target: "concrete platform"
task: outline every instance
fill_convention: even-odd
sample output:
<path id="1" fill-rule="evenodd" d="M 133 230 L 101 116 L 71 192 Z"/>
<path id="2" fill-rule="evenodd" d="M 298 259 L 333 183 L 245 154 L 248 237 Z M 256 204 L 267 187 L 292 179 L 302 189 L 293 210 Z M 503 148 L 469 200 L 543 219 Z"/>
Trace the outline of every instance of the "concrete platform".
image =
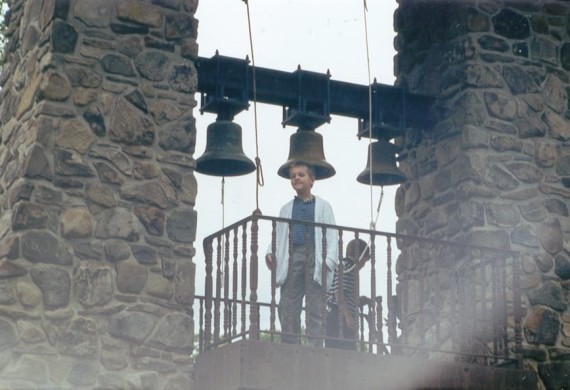
<path id="1" fill-rule="evenodd" d="M 267 342 L 243 340 L 202 354 L 197 357 L 194 372 L 194 382 L 197 390 L 371 390 L 467 389 L 537 389 L 537 379 L 535 373 L 511 368 L 496 368 L 478 365 L 415 359 L 396 356 L 380 356 L 362 353 Z"/>

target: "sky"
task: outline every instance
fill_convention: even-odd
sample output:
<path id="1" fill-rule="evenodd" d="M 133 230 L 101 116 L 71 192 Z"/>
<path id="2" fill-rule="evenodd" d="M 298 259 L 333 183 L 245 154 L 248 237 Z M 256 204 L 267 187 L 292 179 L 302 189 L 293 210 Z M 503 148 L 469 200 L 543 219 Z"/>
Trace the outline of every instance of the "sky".
<path id="1" fill-rule="evenodd" d="M 366 20 L 363 0 L 248 0 L 255 66 L 293 73 L 299 66 L 304 70 L 322 73 L 330 72 L 332 80 L 368 85 L 374 78 L 381 84 L 394 85 L 393 65 L 394 47 L 393 14 L 397 6 L 396 0 L 367 0 Z M 315 129 L 323 136 L 325 158 L 337 171 L 333 177 L 315 182 L 313 193 L 326 199 L 333 207 L 337 225 L 368 229 L 376 219 L 376 231 L 395 232 L 396 219 L 394 205 L 396 186 L 385 187 L 379 215 L 376 211 L 380 197 L 380 187 L 357 183 L 356 178 L 366 167 L 369 139 L 357 139 L 357 119 L 332 115 L 332 121 Z M 204 256 L 202 249 L 202 238 L 252 214 L 256 207 L 256 174 L 224 178 L 224 204 L 222 205 L 222 178 L 196 173 L 198 191 L 195 208 L 198 214 L 195 263 L 197 267 L 196 294 L 203 295 Z M 282 107 L 257 103 L 258 152 L 263 170 L 264 186 L 259 188 L 259 207 L 263 215 L 278 216 L 280 207 L 295 195 L 288 180 L 277 175 L 278 168 L 288 159 L 290 136 L 296 131 L 296 127 L 282 127 Z M 195 15 L 199 20 L 198 36 L 199 56 L 209 58 L 219 51 L 220 55 L 244 59 L 251 54 L 248 18 L 248 7 L 243 0 L 202 0 Z M 233 120 L 242 127 L 244 153 L 253 161 L 256 155 L 256 140 L 254 106 L 251 101 L 249 109 L 238 114 Z M 195 111 L 197 134 L 195 158 L 199 158 L 205 150 L 207 125 L 215 121 L 215 115 L 206 113 L 201 116 L 198 106 Z M 263 241 L 263 235 L 260 240 L 260 257 L 264 254 L 269 241 Z M 385 280 L 379 263 L 377 274 L 380 281 Z M 260 263 L 260 271 L 265 269 L 264 263 Z"/>

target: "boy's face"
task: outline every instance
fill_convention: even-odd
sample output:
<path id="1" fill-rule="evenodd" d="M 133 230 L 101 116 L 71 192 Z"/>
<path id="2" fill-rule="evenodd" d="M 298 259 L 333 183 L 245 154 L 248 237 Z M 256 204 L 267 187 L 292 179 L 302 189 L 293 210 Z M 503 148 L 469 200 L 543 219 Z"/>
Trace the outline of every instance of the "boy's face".
<path id="1" fill-rule="evenodd" d="M 299 194 L 306 194 L 310 193 L 312 187 L 314 182 L 314 178 L 310 175 L 307 166 L 292 166 L 289 171 L 289 175 L 293 189 Z"/>

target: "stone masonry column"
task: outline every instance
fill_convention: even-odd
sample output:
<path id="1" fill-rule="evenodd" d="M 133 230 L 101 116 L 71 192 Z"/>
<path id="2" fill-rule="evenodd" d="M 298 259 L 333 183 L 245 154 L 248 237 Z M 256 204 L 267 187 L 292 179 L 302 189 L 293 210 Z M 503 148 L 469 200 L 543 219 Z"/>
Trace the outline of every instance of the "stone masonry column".
<path id="1" fill-rule="evenodd" d="M 397 193 L 398 232 L 517 250 L 522 253 L 523 321 L 524 362 L 535 369 L 546 388 L 561 388 L 568 385 L 567 374 L 570 370 L 570 312 L 568 306 L 570 284 L 570 85 L 570 3 L 566 1 L 426 1 L 400 0 L 395 19 L 397 53 L 395 64 L 398 85 L 407 87 L 410 91 L 435 96 L 437 121 L 434 131 L 404 140 L 401 167 L 410 179 Z M 399 279 L 419 278 L 417 269 L 403 258 L 398 263 Z M 413 331 L 429 333 L 429 319 L 425 319 L 426 329 Z M 430 301 L 430 296 L 409 299 Z"/>
<path id="2" fill-rule="evenodd" d="M 193 17 L 199 0 L 8 0 L 10 10 L 4 68 L 0 81 L 0 388 L 190 388 L 193 343 L 194 247 L 197 214 L 194 208 L 197 186 L 194 174 L 195 123 L 193 113 L 198 78 L 194 64 L 197 54 L 197 20 Z"/>

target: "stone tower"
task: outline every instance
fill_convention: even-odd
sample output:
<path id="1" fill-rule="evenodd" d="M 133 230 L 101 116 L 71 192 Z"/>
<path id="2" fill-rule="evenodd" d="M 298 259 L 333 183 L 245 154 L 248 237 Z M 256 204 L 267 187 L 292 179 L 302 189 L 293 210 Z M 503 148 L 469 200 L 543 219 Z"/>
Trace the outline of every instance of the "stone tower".
<path id="1" fill-rule="evenodd" d="M 434 131 L 400 141 L 404 147 L 400 166 L 410 180 L 397 191 L 398 232 L 517 250 L 521 253 L 523 298 L 523 335 L 525 363 L 535 368 L 547 389 L 567 386 L 568 358 L 570 351 L 570 312 L 568 308 L 570 282 L 570 99 L 570 1 L 429 1 L 400 0 L 394 23 L 397 31 L 395 69 L 397 84 L 417 93 L 423 93 L 436 97 Z M 398 263 L 399 281 L 421 278 L 420 269 L 408 264 L 404 255 Z M 412 332 L 430 332 L 430 320 L 426 317 L 424 329 L 413 328 Z M 419 313 L 403 313 L 414 318 Z M 423 298 L 427 302 L 434 298 L 429 296 Z"/>
<path id="2" fill-rule="evenodd" d="M 8 0 L 10 9 L 0 103 L 0 386 L 20 388 L 189 388 L 193 342 L 194 246 L 197 213 L 193 209 L 197 188 L 193 170 L 195 131 L 193 113 L 198 76 L 193 62 L 197 55 L 196 0 L 96 0 Z"/>

